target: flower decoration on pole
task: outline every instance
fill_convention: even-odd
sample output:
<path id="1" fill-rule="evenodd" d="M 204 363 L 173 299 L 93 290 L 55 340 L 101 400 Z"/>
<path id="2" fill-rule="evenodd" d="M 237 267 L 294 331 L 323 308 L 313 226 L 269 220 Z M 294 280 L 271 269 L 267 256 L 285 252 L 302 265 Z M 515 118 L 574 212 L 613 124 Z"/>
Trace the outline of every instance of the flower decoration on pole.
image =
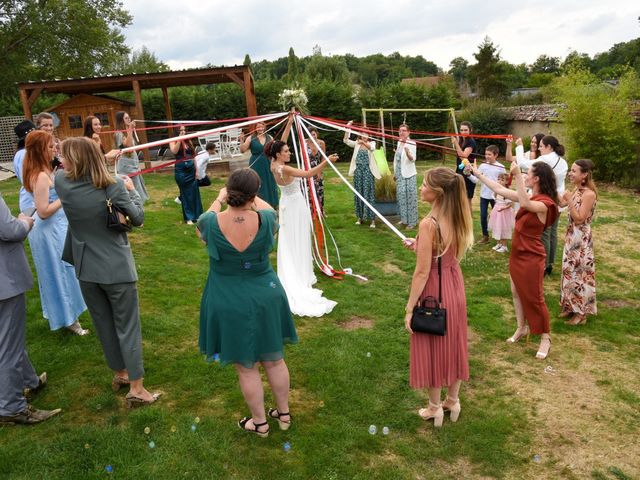
<path id="1" fill-rule="evenodd" d="M 299 112 L 303 114 L 308 114 L 307 110 L 308 98 L 304 90 L 300 88 L 293 88 L 289 89 L 284 89 L 279 96 L 279 103 L 283 110 L 284 111 L 288 111 L 292 108 L 294 108 Z"/>

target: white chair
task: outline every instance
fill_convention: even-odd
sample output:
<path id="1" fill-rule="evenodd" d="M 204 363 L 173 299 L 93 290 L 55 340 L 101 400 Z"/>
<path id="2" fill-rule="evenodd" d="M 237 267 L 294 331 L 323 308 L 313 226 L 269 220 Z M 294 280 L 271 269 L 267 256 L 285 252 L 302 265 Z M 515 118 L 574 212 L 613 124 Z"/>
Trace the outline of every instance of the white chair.
<path id="1" fill-rule="evenodd" d="M 206 144 L 211 141 L 216 145 L 216 152 L 210 156 L 209 162 L 221 161 L 222 157 L 222 153 L 223 145 L 222 147 L 221 137 L 220 133 L 216 133 L 201 137 L 198 138 L 199 142 L 203 149 L 206 148 Z"/>
<path id="2" fill-rule="evenodd" d="M 242 132 L 241 129 L 235 128 L 227 130 L 227 135 L 226 146 L 228 154 L 232 157 L 242 156 L 240 149 L 240 137 Z"/>

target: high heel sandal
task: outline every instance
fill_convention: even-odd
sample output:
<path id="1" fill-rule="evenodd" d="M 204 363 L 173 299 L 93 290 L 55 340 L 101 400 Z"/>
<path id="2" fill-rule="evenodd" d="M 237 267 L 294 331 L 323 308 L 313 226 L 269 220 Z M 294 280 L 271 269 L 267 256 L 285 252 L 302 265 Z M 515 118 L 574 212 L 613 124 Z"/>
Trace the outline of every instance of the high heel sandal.
<path id="1" fill-rule="evenodd" d="M 253 433 L 257 435 L 262 438 L 266 438 L 269 433 L 269 427 L 267 421 L 260 423 L 253 423 L 253 428 L 247 428 L 246 426 L 248 421 L 251 420 L 251 417 L 245 417 L 238 421 L 238 425 L 240 429 L 244 430 L 246 432 Z M 266 431 L 262 432 L 257 429 L 260 427 L 267 425 Z"/>
<path id="2" fill-rule="evenodd" d="M 524 336 L 526 336 L 526 341 L 528 344 L 529 338 L 529 327 L 525 325 L 526 326 L 518 327 L 516 331 L 511 337 L 506 340 L 507 343 L 511 343 L 512 344 L 517 342 Z"/>
<path id="3" fill-rule="evenodd" d="M 159 399 L 162 394 L 161 392 L 155 392 L 151 394 L 152 396 L 152 400 L 146 400 L 142 398 L 136 396 L 130 393 L 127 394 L 125 398 L 126 402 L 126 408 L 131 409 L 150 405 L 154 403 Z"/>
<path id="4" fill-rule="evenodd" d="M 564 310 L 558 315 L 560 319 L 561 318 L 568 318 L 574 315 L 574 312 L 566 310 Z"/>
<path id="5" fill-rule="evenodd" d="M 112 380 L 112 388 L 113 392 L 117 392 L 124 386 L 130 385 L 130 382 L 128 378 L 125 378 L 115 374 Z"/>
<path id="6" fill-rule="evenodd" d="M 587 324 L 586 323 L 587 320 L 586 315 L 583 315 L 575 313 L 572 318 L 572 319 L 565 322 L 565 324 L 574 326 Z"/>
<path id="7" fill-rule="evenodd" d="M 277 410 L 277 408 L 270 408 L 267 415 L 271 418 L 277 419 L 279 426 L 280 430 L 285 431 L 289 429 L 291 425 L 291 416 L 288 412 L 286 413 L 282 412 L 282 413 Z M 290 420 L 282 420 L 281 417 L 284 416 L 288 416 Z"/>
<path id="8" fill-rule="evenodd" d="M 453 423 L 457 422 L 460 414 L 461 410 L 459 399 L 454 400 L 447 396 L 445 400 L 442 405 L 443 413 L 450 412 L 450 418 Z"/>
<path id="9" fill-rule="evenodd" d="M 543 360 L 547 357 L 551 347 L 551 342 L 550 338 L 546 338 L 546 339 L 542 339 L 538 350 L 535 357 L 536 359 Z M 546 350 L 543 344 L 543 343 L 546 340 Z"/>
<path id="10" fill-rule="evenodd" d="M 422 408 L 418 410 L 418 414 L 422 419 L 427 420 L 434 419 L 434 427 L 442 427 L 444 416 L 444 412 L 441 404 L 436 405 L 429 402 L 429 408 Z M 433 411 L 435 408 L 435 412 Z"/>

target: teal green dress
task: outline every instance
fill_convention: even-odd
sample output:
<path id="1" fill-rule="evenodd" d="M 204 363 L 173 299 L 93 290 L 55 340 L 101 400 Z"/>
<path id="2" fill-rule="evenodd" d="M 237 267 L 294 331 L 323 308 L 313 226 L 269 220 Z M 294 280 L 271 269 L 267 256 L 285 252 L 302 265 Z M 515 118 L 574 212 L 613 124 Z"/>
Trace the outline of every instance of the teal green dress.
<path id="1" fill-rule="evenodd" d="M 279 204 L 278 188 L 270 168 L 270 161 L 264 153 L 264 144 L 260 143 L 257 136 L 252 136 L 250 144 L 251 156 L 249 162 L 249 166 L 259 175 L 261 182 L 260 188 L 258 194 L 259 197 L 271 205 L 276 210 Z M 273 139 L 267 134 L 264 142 L 267 143 Z"/>
<path id="2" fill-rule="evenodd" d="M 298 339 L 286 294 L 268 258 L 274 244 L 274 236 L 278 228 L 275 211 L 262 210 L 258 212 L 260 225 L 254 241 L 242 252 L 237 251 L 224 236 L 219 228 L 216 212 L 207 212 L 198 219 L 198 227 L 207 246 L 210 263 L 209 272 L 201 302 L 199 348 L 211 360 L 217 353 L 222 364 L 237 363 L 251 369 L 256 362 L 280 360 L 284 357 L 284 343 L 298 343 Z"/>

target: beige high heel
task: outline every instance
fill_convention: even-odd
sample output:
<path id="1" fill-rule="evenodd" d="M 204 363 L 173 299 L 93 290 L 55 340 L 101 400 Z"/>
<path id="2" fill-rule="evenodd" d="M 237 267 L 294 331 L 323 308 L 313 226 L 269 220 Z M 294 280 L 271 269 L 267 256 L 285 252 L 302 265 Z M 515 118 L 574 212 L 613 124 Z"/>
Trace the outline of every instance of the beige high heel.
<path id="1" fill-rule="evenodd" d="M 526 325 L 523 326 L 519 326 L 516 330 L 516 331 L 511 337 L 506 340 L 506 342 L 511 344 L 516 343 L 524 336 L 526 336 L 525 340 L 527 344 L 529 341 L 529 334 L 530 336 L 529 327 Z"/>
<path id="2" fill-rule="evenodd" d="M 541 341 L 540 345 L 535 357 L 536 359 L 543 360 L 547 357 L 551 347 L 551 341 L 550 337 L 545 337 L 547 338 L 542 338 Z"/>
<path id="3" fill-rule="evenodd" d="M 444 412 L 441 404 L 436 405 L 432 404 L 429 400 L 429 404 L 428 408 L 423 408 L 419 409 L 418 413 L 421 418 L 426 420 L 434 419 L 434 427 L 442 427 L 443 423 L 444 416 Z"/>
<path id="4" fill-rule="evenodd" d="M 448 395 L 442 405 L 443 412 L 450 412 L 450 419 L 454 424 L 458 420 L 461 410 L 459 399 L 451 399 Z"/>

